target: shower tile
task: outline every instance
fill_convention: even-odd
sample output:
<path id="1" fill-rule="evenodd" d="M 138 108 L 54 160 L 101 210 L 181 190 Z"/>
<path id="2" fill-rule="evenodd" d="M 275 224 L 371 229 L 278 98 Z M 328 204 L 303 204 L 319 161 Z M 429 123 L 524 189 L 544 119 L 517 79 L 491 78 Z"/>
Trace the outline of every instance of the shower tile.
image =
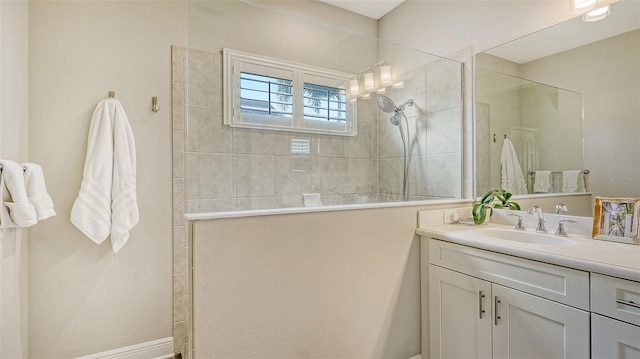
<path id="1" fill-rule="evenodd" d="M 303 207 L 303 197 L 300 195 L 293 195 L 289 196 L 281 196 L 277 198 L 277 208 L 288 208 Z"/>
<path id="2" fill-rule="evenodd" d="M 403 145 L 398 127 L 393 125 L 389 122 L 387 114 L 382 114 L 382 120 L 377 127 L 378 133 L 378 155 L 380 159 L 389 158 L 403 157 Z"/>
<path id="3" fill-rule="evenodd" d="M 234 162 L 234 169 L 235 177 L 242 180 L 236 181 L 234 195 L 234 197 L 275 196 L 275 181 L 274 177 L 275 167 L 275 156 L 271 155 L 236 155 Z"/>
<path id="4" fill-rule="evenodd" d="M 257 130 L 237 128 L 233 128 L 233 146 L 235 154 L 254 154 L 271 155 L 275 153 L 274 136 L 274 131 Z"/>
<path id="5" fill-rule="evenodd" d="M 175 131 L 171 134 L 173 134 L 172 143 L 173 147 L 172 152 L 172 177 L 177 178 L 184 178 L 184 160 L 185 146 L 184 135 L 185 135 L 183 131 Z"/>
<path id="6" fill-rule="evenodd" d="M 321 157 L 317 163 L 315 161 L 311 162 L 319 167 L 313 167 L 314 174 L 317 173 L 317 179 L 313 179 L 314 192 L 325 194 L 330 194 L 343 193 L 350 180 L 348 176 L 349 164 L 348 159 L 344 158 L 335 158 Z"/>
<path id="7" fill-rule="evenodd" d="M 183 216 L 184 212 L 185 191 L 184 184 L 184 179 L 180 178 L 173 178 L 173 193 L 172 191 L 173 198 L 173 226 L 183 226 L 185 221 Z"/>
<path id="8" fill-rule="evenodd" d="M 345 182 L 346 190 L 342 193 L 365 193 L 372 192 L 375 186 L 374 167 L 374 161 L 369 159 L 349 159 L 348 166 L 347 181 Z"/>
<path id="9" fill-rule="evenodd" d="M 174 257 L 173 264 L 173 274 L 187 273 L 186 254 L 186 246 L 185 230 L 184 226 L 177 226 L 173 228 L 173 253 Z"/>
<path id="10" fill-rule="evenodd" d="M 428 114 L 426 135 L 427 145 L 427 154 L 434 154 L 462 152 L 461 125 L 461 110 L 459 107 Z"/>
<path id="11" fill-rule="evenodd" d="M 321 157 L 345 157 L 345 136 L 317 135 L 312 142 L 312 148 L 311 152 Z"/>
<path id="12" fill-rule="evenodd" d="M 173 301 L 174 305 L 173 318 L 174 322 L 181 322 L 185 320 L 185 309 L 186 305 L 185 300 L 186 276 L 183 272 L 183 274 L 177 274 L 173 276 Z"/>
<path id="13" fill-rule="evenodd" d="M 234 198 L 234 211 L 249 210 L 268 209 L 275 208 L 275 197 L 251 197 L 247 198 Z"/>
<path id="14" fill-rule="evenodd" d="M 375 130 L 375 126 L 367 124 L 358 124 L 358 135 L 354 137 L 347 137 L 345 140 L 346 151 L 347 157 L 354 158 L 372 158 L 374 154 L 373 149 L 373 134 Z"/>
<path id="15" fill-rule="evenodd" d="M 188 209 L 187 213 L 205 213 L 214 212 L 233 211 L 233 200 L 230 196 L 229 198 L 213 199 L 190 199 L 188 202 Z"/>
<path id="16" fill-rule="evenodd" d="M 209 62 L 213 62 L 214 60 L 215 53 L 208 51 L 198 49 L 188 48 L 186 50 L 187 57 L 191 60 L 200 60 Z"/>
<path id="17" fill-rule="evenodd" d="M 427 154 L 427 138 L 426 134 L 428 129 L 428 115 L 425 114 L 419 117 L 409 118 L 408 120 L 410 132 L 409 136 L 410 138 L 409 143 L 411 156 L 422 155 Z"/>
<path id="18" fill-rule="evenodd" d="M 222 110 L 209 107 L 188 106 L 189 117 L 187 146 L 189 152 L 224 153 L 233 153 L 233 132 L 231 127 L 224 125 L 222 119 Z"/>
<path id="19" fill-rule="evenodd" d="M 424 196 L 428 196 L 429 192 L 427 186 L 427 162 L 429 157 L 425 155 L 420 155 L 418 156 L 413 156 L 410 161 L 409 172 L 408 186 L 410 194 Z"/>
<path id="20" fill-rule="evenodd" d="M 433 196 L 455 198 L 460 198 L 462 189 L 461 169 L 462 167 L 460 153 L 456 154 L 450 154 L 430 155 L 427 159 L 427 194 Z"/>
<path id="21" fill-rule="evenodd" d="M 288 195 L 310 193 L 312 192 L 312 160 L 308 157 L 275 156 L 275 171 L 276 175 L 275 179 L 276 193 L 278 195 Z"/>
<path id="22" fill-rule="evenodd" d="M 427 112 L 434 112 L 449 108 L 462 106 L 462 87 L 461 64 L 451 60 L 443 59 L 439 59 L 427 65 L 427 72 L 426 76 L 427 86 L 426 94 L 427 98 Z"/>
<path id="23" fill-rule="evenodd" d="M 415 103 L 411 106 L 405 106 L 405 115 L 408 117 L 413 117 L 422 115 L 427 112 L 426 72 L 424 66 L 410 71 L 404 75 L 404 87 L 395 90 L 395 102 L 398 106 L 411 99 Z"/>
<path id="24" fill-rule="evenodd" d="M 215 154 L 189 153 L 187 157 L 188 177 L 187 175 L 188 194 L 188 198 L 193 199 L 211 199 L 231 197 L 233 193 L 234 178 L 233 173 L 233 156 L 225 154 Z"/>
<path id="25" fill-rule="evenodd" d="M 187 104 L 191 106 L 206 106 L 222 108 L 222 85 L 222 73 L 221 66 L 212 62 L 192 59 L 187 60 L 188 70 L 187 75 L 189 87 Z"/>
<path id="26" fill-rule="evenodd" d="M 173 131 L 184 131 L 185 127 L 186 111 L 186 107 L 182 104 L 174 104 L 172 107 L 172 123 Z"/>
<path id="27" fill-rule="evenodd" d="M 184 321 L 180 321 L 182 322 L 175 322 L 173 325 L 173 337 L 174 343 L 178 343 L 178 345 L 185 343 L 186 337 L 186 326 Z"/>
<path id="28" fill-rule="evenodd" d="M 175 46 L 172 46 L 172 66 L 171 70 L 172 74 L 172 83 L 184 83 L 184 67 L 185 55 L 186 49 Z"/>
<path id="29" fill-rule="evenodd" d="M 379 161 L 379 176 L 378 174 L 379 182 L 378 186 L 379 188 L 379 192 L 383 194 L 402 194 L 403 168 L 404 167 L 402 158 L 393 158 L 389 159 L 380 159 Z"/>
<path id="30" fill-rule="evenodd" d="M 358 98 L 357 103 L 357 116 L 358 124 L 376 124 L 377 108 L 377 96 L 373 95 L 370 99 L 366 99 Z"/>
<path id="31" fill-rule="evenodd" d="M 323 194 L 321 199 L 323 207 L 324 206 L 328 206 L 339 205 L 348 204 L 350 203 L 345 200 L 345 195 L 339 194 Z"/>
<path id="32" fill-rule="evenodd" d="M 476 133 L 480 136 L 489 136 L 490 130 L 489 123 L 490 113 L 490 109 L 489 104 L 478 102 L 476 105 Z"/>

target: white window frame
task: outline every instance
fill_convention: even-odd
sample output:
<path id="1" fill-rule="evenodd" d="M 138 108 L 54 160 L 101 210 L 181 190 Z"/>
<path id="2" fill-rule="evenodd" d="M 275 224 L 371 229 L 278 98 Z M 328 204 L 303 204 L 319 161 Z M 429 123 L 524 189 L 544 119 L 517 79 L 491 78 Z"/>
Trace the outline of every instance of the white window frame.
<path id="1" fill-rule="evenodd" d="M 336 88 L 345 89 L 350 79 L 356 78 L 354 74 L 336 71 L 248 53 L 226 48 L 223 51 L 223 102 L 224 124 L 232 127 L 236 127 L 282 131 L 352 136 L 357 136 L 357 109 L 355 101 L 346 101 L 347 113 L 347 118 L 345 122 L 305 119 L 304 112 L 304 85 L 305 81 L 312 84 Z M 284 117 L 242 112 L 240 108 L 240 72 L 247 72 L 260 75 L 285 79 L 293 81 L 293 114 L 291 118 Z"/>

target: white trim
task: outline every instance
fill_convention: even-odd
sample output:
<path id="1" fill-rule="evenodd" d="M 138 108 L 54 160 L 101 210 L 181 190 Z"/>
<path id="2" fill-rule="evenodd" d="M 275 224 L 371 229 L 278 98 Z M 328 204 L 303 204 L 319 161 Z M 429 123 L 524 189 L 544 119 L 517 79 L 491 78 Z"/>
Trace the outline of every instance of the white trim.
<path id="1" fill-rule="evenodd" d="M 202 220 L 222 218 L 236 218 L 260 216 L 273 215 L 302 213 L 319 212 L 350 210 L 361 210 L 379 208 L 406 207 L 415 206 L 428 207 L 442 205 L 461 205 L 474 203 L 471 199 L 445 199 L 443 200 L 413 201 L 403 202 L 383 202 L 363 204 L 337 205 L 314 207 L 281 208 L 258 210 L 235 211 L 221 212 L 195 213 L 184 214 L 185 219 L 192 221 L 197 220 Z"/>
<path id="2" fill-rule="evenodd" d="M 173 358 L 174 354 L 173 343 L 173 337 L 168 337 L 147 342 L 111 350 L 75 358 L 78 359 L 160 359 Z"/>

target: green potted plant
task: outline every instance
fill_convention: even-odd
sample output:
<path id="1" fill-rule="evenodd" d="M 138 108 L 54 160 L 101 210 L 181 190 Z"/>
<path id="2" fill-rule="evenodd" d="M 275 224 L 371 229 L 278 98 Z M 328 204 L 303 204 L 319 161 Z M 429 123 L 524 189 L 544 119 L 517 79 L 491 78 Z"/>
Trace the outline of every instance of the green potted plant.
<path id="1" fill-rule="evenodd" d="M 487 217 L 487 209 L 489 213 L 489 217 L 493 215 L 493 208 L 500 208 L 498 209 L 506 208 L 515 210 L 519 210 L 521 209 L 519 204 L 510 200 L 512 194 L 504 190 L 493 189 L 489 191 L 481 198 L 480 202 L 475 204 L 472 211 L 473 219 L 476 224 L 483 224 Z M 498 200 L 500 203 L 494 203 L 494 200 Z"/>

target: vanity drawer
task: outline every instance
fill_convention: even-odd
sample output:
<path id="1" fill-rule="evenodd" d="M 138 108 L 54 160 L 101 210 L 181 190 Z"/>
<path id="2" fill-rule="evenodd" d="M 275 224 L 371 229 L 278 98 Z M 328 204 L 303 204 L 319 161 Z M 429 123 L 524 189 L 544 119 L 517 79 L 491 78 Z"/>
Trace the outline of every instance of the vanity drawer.
<path id="1" fill-rule="evenodd" d="M 587 272 L 508 255 L 460 245 L 431 238 L 429 242 L 429 259 L 430 263 L 495 283 L 588 311 L 589 307 L 589 273 Z"/>
<path id="2" fill-rule="evenodd" d="M 626 322 L 640 326 L 640 282 L 638 282 L 592 273 L 591 276 L 591 311 L 597 313 Z"/>

